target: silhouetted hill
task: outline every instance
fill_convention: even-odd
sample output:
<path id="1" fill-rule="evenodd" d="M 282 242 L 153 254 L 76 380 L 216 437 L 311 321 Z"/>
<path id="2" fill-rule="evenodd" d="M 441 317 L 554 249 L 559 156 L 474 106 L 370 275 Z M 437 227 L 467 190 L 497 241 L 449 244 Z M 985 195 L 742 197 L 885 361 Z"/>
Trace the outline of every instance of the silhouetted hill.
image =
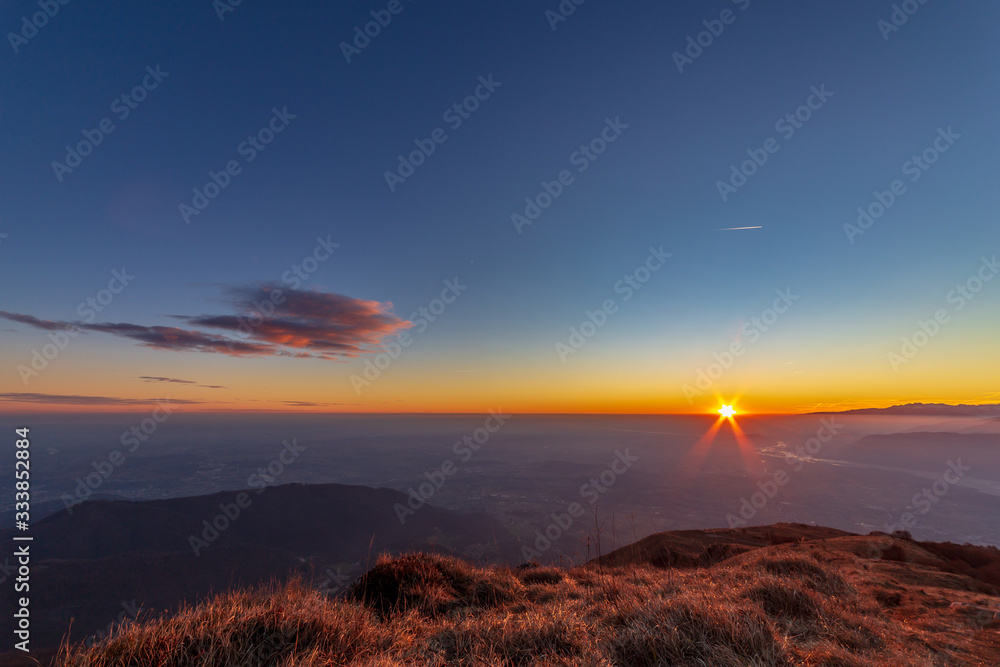
<path id="1" fill-rule="evenodd" d="M 835 529 L 801 524 L 786 524 L 780 523 L 769 526 L 752 526 L 730 529 L 688 530 L 657 533 L 603 555 L 593 562 L 606 566 L 646 564 L 668 567 L 685 567 L 708 566 L 734 556 L 760 547 L 851 535 L 847 532 Z"/>
<path id="2" fill-rule="evenodd" d="M 996 480 L 1000 474 L 1000 462 L 997 455 L 1000 450 L 1000 433 L 983 433 L 921 432 L 915 431 L 903 433 L 871 434 L 862 437 L 853 442 L 835 443 L 825 449 L 823 456 L 827 458 L 892 468 L 905 468 L 933 471 L 943 475 L 947 470 L 950 479 L 973 477 Z"/>
<path id="3" fill-rule="evenodd" d="M 295 572 L 320 580 L 334 573 L 343 586 L 362 572 L 367 561 L 382 552 L 395 553 L 418 549 L 484 560 L 513 561 L 519 557 L 514 538 L 490 515 L 455 512 L 424 505 L 401 523 L 393 506 L 407 503 L 407 495 L 396 491 L 358 486 L 289 484 L 241 492 L 224 492 L 211 495 L 138 502 L 90 501 L 42 520 L 33 527 L 31 601 L 33 647 L 55 646 L 73 621 L 72 639 L 78 640 L 108 625 L 133 604 L 147 610 L 163 610 L 239 586 L 286 579 Z M 238 495 L 245 492 L 250 504 L 230 520 L 220 505 L 234 515 Z M 14 589 L 6 585 L 0 595 L 6 608 L 13 608 Z M 11 617 L 0 618 L 0 633 L 11 636 Z M 214 539 L 207 539 L 205 521 L 221 527 Z M 10 545 L 11 531 L 2 531 L 0 540 Z M 203 540 L 192 546 L 191 538 Z"/>

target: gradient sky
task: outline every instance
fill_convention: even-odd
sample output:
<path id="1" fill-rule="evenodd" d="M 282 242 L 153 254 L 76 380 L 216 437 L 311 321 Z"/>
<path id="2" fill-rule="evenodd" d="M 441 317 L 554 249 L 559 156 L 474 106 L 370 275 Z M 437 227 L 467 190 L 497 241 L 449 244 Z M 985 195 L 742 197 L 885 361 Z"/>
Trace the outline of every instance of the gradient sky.
<path id="1" fill-rule="evenodd" d="M 486 411 L 705 412 L 734 397 L 744 410 L 789 412 L 921 401 L 999 402 L 997 338 L 1000 280 L 988 282 L 960 310 L 953 292 L 1000 252 L 1000 188 L 996 187 L 1000 108 L 1000 6 L 991 2 L 928 2 L 886 39 L 877 22 L 891 20 L 892 2 L 585 2 L 553 29 L 545 13 L 559 3 L 400 2 L 401 12 L 348 63 L 340 44 L 390 3 L 243 3 L 220 16 L 210 0 L 162 4 L 69 2 L 31 37 L 0 46 L 0 111 L 4 158 L 0 165 L 0 349 L 0 411 L 149 409 L 149 400 L 166 397 L 193 410 Z M 341 245 L 247 339 L 232 324 L 260 289 L 290 287 L 281 276 L 314 252 L 319 237 Z M 716 184 L 771 136 L 781 147 L 725 202 Z M 232 159 L 242 171 L 187 225 L 178 208 Z M 538 219 L 518 232 L 511 218 L 564 169 L 575 179 Z M 383 175 L 439 127 L 449 138 L 392 192 Z M 851 243 L 844 228 L 897 178 L 907 187 L 879 220 Z M 107 117 L 116 127 L 61 183 L 52 166 Z M 609 298 L 618 308 L 580 349 L 561 358 L 556 346 Z M 249 164 L 237 147 L 284 108 L 296 117 Z M 351 382 L 397 333 L 409 330 L 412 343 L 367 386 Z M 725 10 L 732 22 L 680 73 L 673 57 Z M 490 77 L 501 85 L 455 130 L 442 115 Z M 895 369 L 889 356 L 941 309 L 947 318 L 927 344 Z M 608 118 L 628 126 L 582 173 L 571 156 L 605 129 Z M 671 256 L 630 299 L 614 287 L 660 247 Z M 914 183 L 903 166 L 949 128 L 959 136 Z M 168 75 L 122 120 L 111 105 L 157 66 Z M 745 352 L 691 401 L 683 391 L 737 340 Z M 833 93 L 789 139 L 775 123 L 806 102 L 813 87 Z M 69 323 L 90 325 L 34 375 L 22 370 Z M 77 305 L 97 297 L 122 267 L 135 278 L 88 322 Z M 454 279 L 467 288 L 424 331 L 412 314 L 429 306 Z M 753 341 L 748 330 L 786 288 L 798 299 Z M 20 32 L 37 3 L 3 2 L 2 30 Z"/>

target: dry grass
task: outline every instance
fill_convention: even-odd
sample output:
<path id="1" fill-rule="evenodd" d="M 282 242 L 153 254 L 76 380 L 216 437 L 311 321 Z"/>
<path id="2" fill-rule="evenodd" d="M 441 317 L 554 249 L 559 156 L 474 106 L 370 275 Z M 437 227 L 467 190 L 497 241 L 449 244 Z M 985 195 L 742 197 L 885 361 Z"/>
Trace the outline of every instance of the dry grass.
<path id="1" fill-rule="evenodd" d="M 728 667 L 803 665 L 857 667 L 994 664 L 966 659 L 976 632 L 996 632 L 971 626 L 965 635 L 960 614 L 926 609 L 947 627 L 938 634 L 905 618 L 920 608 L 906 603 L 911 593 L 869 570 L 862 559 L 846 559 L 839 563 L 822 563 L 806 554 L 762 550 L 704 569 L 666 570 L 654 567 L 480 568 L 452 558 L 420 554 L 381 559 L 342 599 L 330 601 L 300 584 L 228 594 L 169 617 L 129 626 L 122 634 L 89 649 L 64 647 L 58 663 L 77 667 L 235 665 L 396 667 L 402 665 L 470 665 L 622 667 L 689 665 Z"/>

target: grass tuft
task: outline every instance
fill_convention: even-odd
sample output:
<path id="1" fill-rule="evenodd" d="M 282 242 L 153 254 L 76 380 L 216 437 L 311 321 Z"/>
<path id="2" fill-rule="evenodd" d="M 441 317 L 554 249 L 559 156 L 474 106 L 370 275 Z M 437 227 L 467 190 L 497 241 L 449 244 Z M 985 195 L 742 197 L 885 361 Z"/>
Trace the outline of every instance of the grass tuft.
<path id="1" fill-rule="evenodd" d="M 651 565 L 559 568 L 544 566 L 526 568 L 480 567 L 452 558 L 424 553 L 382 558 L 340 599 L 329 599 L 299 583 L 228 593 L 168 616 L 131 625 L 94 647 L 63 647 L 57 664 L 78 667 L 124 667 L 128 666 L 199 667 L 239 665 L 387 667 L 451 665 L 525 667 L 649 667 L 667 665 L 711 665 L 717 667 L 786 667 L 791 665 L 858 667 L 947 664 L 994 664 L 966 660 L 973 642 L 995 625 L 988 597 L 970 591 L 975 606 L 953 608 L 919 589 L 905 588 L 853 556 L 820 562 L 810 555 L 764 549 L 758 554 L 744 554 L 705 569 L 666 569 Z M 972 623 L 971 608 L 987 622 Z M 966 564 L 971 568 L 989 566 L 991 562 Z"/>

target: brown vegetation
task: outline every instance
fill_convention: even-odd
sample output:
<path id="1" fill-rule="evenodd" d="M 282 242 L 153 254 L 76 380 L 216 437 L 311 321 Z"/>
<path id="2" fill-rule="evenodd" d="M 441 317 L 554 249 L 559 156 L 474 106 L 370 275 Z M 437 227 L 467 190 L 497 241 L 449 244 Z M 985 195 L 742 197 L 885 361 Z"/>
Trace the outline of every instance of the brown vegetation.
<path id="1" fill-rule="evenodd" d="M 815 665 L 865 666 L 1000 665 L 1000 599 L 989 583 L 997 561 L 989 550 L 953 545 L 927 545 L 889 536 L 844 536 L 813 540 L 775 540 L 786 543 L 740 552 L 708 567 L 659 567 L 651 564 L 607 565 L 596 563 L 568 569 L 541 566 L 480 568 L 454 558 L 423 554 L 381 558 L 340 600 L 329 600 L 300 583 L 263 590 L 231 593 L 165 618 L 135 624 L 91 649 L 64 647 L 58 664 L 86 667 L 121 665 L 345 665 L 372 667 L 407 665 L 611 666 L 710 665 L 721 667 Z"/>

